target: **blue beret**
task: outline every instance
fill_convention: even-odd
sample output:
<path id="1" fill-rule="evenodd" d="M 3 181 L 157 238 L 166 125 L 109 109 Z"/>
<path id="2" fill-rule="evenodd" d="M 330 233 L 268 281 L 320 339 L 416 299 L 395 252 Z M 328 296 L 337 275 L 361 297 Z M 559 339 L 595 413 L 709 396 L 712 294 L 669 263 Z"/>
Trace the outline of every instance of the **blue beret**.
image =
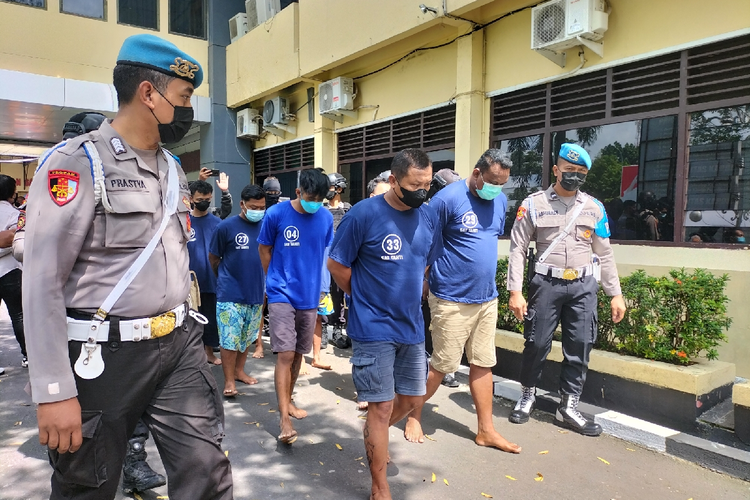
<path id="1" fill-rule="evenodd" d="M 584 148 L 576 144 L 566 143 L 561 146 L 559 157 L 572 164 L 583 166 L 590 170 L 592 162 L 589 154 Z"/>
<path id="2" fill-rule="evenodd" d="M 154 35 L 148 34 L 141 34 L 128 37 L 124 42 L 117 57 L 117 64 L 140 66 L 158 71 L 173 77 L 179 78 L 192 83 L 195 88 L 199 87 L 203 79 L 203 71 L 198 61 L 181 50 L 172 43 Z"/>

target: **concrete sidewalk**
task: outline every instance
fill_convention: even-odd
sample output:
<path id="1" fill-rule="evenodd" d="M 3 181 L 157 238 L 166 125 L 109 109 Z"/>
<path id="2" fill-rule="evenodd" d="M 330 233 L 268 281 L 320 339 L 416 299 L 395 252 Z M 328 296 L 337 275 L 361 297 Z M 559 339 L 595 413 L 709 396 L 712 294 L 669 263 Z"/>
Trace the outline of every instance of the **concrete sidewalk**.
<path id="1" fill-rule="evenodd" d="M 496 426 L 502 434 L 523 446 L 523 454 L 515 456 L 476 446 L 473 442 L 476 419 L 467 385 L 456 389 L 441 388 L 425 410 L 424 429 L 431 439 L 418 446 L 403 440 L 403 424 L 391 431 L 391 464 L 388 468 L 393 498 L 415 500 L 454 500 L 487 498 L 481 493 L 503 499 L 622 499 L 737 500 L 750 498 L 750 484 L 608 436 L 586 438 L 551 425 L 551 415 L 536 411 L 528 424 L 521 426 L 507 423 L 511 403 L 498 397 L 495 406 Z M 227 436 L 223 444 L 233 465 L 235 498 L 243 500 L 280 499 L 367 499 L 370 485 L 361 433 L 363 421 L 356 409 L 348 359 L 349 352 L 327 348 L 327 358 L 335 368 L 330 373 L 311 368 L 311 375 L 300 377 L 294 401 L 309 412 L 309 418 L 294 423 L 301 437 L 290 447 L 277 444 L 278 416 L 273 385 L 273 357 L 267 350 L 265 359 L 248 361 L 247 371 L 261 382 L 255 386 L 240 386 L 241 396 L 225 402 Z M 0 500 L 48 498 L 50 470 L 44 449 L 38 443 L 34 405 L 23 391 L 29 375 L 20 366 L 20 354 L 8 322 L 0 322 L 0 365 L 7 369 L 0 379 Z M 156 449 L 149 440 L 149 464 L 164 473 Z M 138 496 L 143 500 L 167 497 L 166 486 Z M 223 383 L 221 367 L 212 368 L 220 387 Z"/>

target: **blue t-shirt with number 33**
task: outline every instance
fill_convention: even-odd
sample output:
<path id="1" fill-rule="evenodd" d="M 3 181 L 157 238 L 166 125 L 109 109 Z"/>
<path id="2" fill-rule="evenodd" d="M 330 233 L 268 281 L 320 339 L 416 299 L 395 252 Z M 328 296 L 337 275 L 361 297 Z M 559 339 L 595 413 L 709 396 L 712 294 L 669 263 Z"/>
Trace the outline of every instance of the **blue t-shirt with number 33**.
<path id="1" fill-rule="evenodd" d="M 438 221 L 436 212 L 427 205 L 404 211 L 393 209 L 382 196 L 377 196 L 357 203 L 344 217 L 337 230 L 329 255 L 332 260 L 352 269 L 352 295 L 347 332 L 352 339 L 362 342 L 377 341 L 387 341 L 405 344 L 417 344 L 424 341 L 424 326 L 421 308 L 421 298 L 425 268 L 436 260 L 442 252 L 442 239 L 438 230 Z"/>

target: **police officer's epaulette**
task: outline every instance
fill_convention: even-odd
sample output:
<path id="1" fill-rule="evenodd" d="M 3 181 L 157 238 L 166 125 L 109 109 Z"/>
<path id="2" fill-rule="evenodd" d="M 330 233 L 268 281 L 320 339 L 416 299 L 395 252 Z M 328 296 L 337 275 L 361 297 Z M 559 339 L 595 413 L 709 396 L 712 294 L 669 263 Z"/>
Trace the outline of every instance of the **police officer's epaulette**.
<path id="1" fill-rule="evenodd" d="M 540 190 L 533 193 L 528 196 L 530 198 L 542 196 L 546 195 L 544 190 Z"/>
<path id="2" fill-rule="evenodd" d="M 69 156 L 73 156 L 82 146 L 84 142 L 91 139 L 90 134 L 84 134 L 73 138 L 62 141 L 43 153 L 38 162 L 35 174 L 41 170 L 55 153 L 62 154 Z"/>

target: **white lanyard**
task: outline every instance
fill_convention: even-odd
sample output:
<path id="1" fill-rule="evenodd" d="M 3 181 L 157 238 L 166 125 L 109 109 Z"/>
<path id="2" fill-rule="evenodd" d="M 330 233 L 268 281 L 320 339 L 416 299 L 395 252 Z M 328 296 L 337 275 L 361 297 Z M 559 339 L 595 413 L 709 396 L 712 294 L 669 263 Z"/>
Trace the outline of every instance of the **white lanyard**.
<path id="1" fill-rule="evenodd" d="M 576 209 L 573 214 L 571 219 L 564 229 L 551 243 L 542 255 L 538 258 L 537 263 L 543 263 L 552 251 L 568 234 L 573 225 L 585 206 L 585 198 Z"/>

